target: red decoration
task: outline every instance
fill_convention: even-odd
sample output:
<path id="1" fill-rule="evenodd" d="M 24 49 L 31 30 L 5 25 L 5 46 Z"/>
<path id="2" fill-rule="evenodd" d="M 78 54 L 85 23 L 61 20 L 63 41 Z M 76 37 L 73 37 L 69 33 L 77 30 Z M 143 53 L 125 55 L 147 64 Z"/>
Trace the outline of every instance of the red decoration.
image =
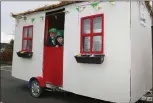
<path id="1" fill-rule="evenodd" d="M 83 7 L 84 10 L 86 7 Z"/>
<path id="2" fill-rule="evenodd" d="M 98 7 L 98 11 L 100 9 L 102 9 L 102 7 Z"/>
<path id="3" fill-rule="evenodd" d="M 44 50 L 44 55 L 43 70 L 43 77 L 46 83 L 47 82 L 48 82 L 52 84 L 52 85 L 61 86 L 63 85 L 63 47 L 46 47 L 45 45 Z"/>

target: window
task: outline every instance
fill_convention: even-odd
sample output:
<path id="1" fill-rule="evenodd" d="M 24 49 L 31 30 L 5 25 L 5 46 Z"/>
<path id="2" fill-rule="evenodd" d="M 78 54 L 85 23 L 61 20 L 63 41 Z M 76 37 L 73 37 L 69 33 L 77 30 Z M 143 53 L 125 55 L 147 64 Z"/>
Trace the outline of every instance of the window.
<path id="1" fill-rule="evenodd" d="M 104 42 L 103 44 L 104 38 L 104 15 L 102 14 L 97 14 L 99 15 L 95 15 L 81 18 L 81 53 L 97 54 L 103 54 L 104 50 Z"/>
<path id="2" fill-rule="evenodd" d="M 22 44 L 22 50 L 25 51 L 31 52 L 32 51 L 32 47 L 33 33 L 33 26 L 25 26 L 24 28 L 23 26 L 23 31 Z"/>

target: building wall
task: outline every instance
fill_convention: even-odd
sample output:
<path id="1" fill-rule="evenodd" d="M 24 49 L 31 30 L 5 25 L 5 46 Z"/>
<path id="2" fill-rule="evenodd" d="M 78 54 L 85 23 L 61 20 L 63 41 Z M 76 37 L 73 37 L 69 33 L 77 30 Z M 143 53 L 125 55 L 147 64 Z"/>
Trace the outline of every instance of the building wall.
<path id="1" fill-rule="evenodd" d="M 150 89 L 152 88 L 152 60 L 151 37 L 151 19 L 147 10 L 147 9 L 145 10 L 146 22 L 146 27 L 142 27 L 144 26 L 140 25 L 139 12 L 139 3 L 137 2 L 132 2 L 131 9 L 131 55 L 132 59 L 131 60 L 131 101 L 134 102 L 137 100 Z"/>
<path id="2" fill-rule="evenodd" d="M 103 100 L 115 102 L 126 103 L 130 101 L 130 72 L 131 58 L 130 31 L 130 3 L 126 1 L 119 1 L 121 2 L 116 2 L 116 4 L 114 5 L 108 2 L 104 2 L 99 4 L 102 6 L 102 9 L 97 11 L 90 5 L 86 5 L 88 6 L 81 12 L 77 12 L 76 9 L 77 4 L 71 5 L 65 9 L 71 12 L 67 13 L 66 14 L 65 20 L 64 43 L 64 61 L 63 88 L 66 90 L 77 94 L 86 96 Z M 105 59 L 103 64 L 83 64 L 77 63 L 74 57 L 76 54 L 80 53 L 80 18 L 86 16 L 97 14 L 98 14 L 103 12 L 104 16 L 104 49 Z M 81 5 L 88 4 L 86 3 L 82 4 L 81 2 Z"/>
<path id="3" fill-rule="evenodd" d="M 34 13 L 36 14 L 32 14 L 28 16 L 27 15 L 27 20 L 25 21 L 22 19 L 17 20 L 16 25 L 14 48 L 13 59 L 12 76 L 13 76 L 20 79 L 28 81 L 32 77 L 38 76 L 42 76 L 43 52 L 43 46 L 44 42 L 43 41 L 44 35 L 45 18 L 44 19 L 44 20 L 41 20 L 40 16 L 45 16 L 45 13 Z M 22 48 L 22 34 L 23 26 L 27 26 L 29 25 L 33 25 L 33 47 L 32 49 L 33 53 L 33 57 L 31 59 L 27 59 L 21 58 L 17 56 L 16 52 L 20 51 Z M 34 18 L 35 18 L 35 20 L 32 24 L 31 19 Z"/>

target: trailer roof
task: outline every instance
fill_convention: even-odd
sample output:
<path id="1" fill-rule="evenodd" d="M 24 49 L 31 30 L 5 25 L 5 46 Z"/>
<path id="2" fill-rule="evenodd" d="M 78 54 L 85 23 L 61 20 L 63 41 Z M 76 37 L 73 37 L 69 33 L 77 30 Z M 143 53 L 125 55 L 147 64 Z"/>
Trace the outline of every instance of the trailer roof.
<path id="1" fill-rule="evenodd" d="M 34 13 L 37 12 L 44 11 L 45 10 L 49 10 L 57 8 L 71 4 L 82 2 L 84 1 L 61 1 L 60 3 L 49 5 L 34 9 L 35 10 L 26 11 L 21 13 L 13 14 L 12 12 L 12 15 L 11 13 L 12 17 L 16 18 L 14 17 L 21 16 Z M 151 17 L 153 17 L 153 10 L 151 4 L 150 6 L 150 1 L 145 1 L 145 4 L 148 10 L 148 12 L 149 12 Z"/>
<path id="2" fill-rule="evenodd" d="M 34 13 L 37 12 L 44 11 L 45 10 L 49 10 L 57 8 L 71 4 L 82 2 L 83 1 L 62 1 L 56 4 L 47 5 L 46 7 L 46 5 L 32 10 L 26 11 L 21 13 L 17 13 L 15 14 L 11 13 L 11 16 L 15 18 L 15 17 L 20 16 L 21 16 Z"/>

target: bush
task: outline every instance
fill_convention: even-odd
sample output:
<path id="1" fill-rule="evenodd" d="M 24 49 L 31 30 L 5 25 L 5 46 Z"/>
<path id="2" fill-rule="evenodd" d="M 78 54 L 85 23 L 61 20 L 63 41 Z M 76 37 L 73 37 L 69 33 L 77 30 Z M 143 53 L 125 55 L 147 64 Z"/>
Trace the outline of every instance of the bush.
<path id="1" fill-rule="evenodd" d="M 13 53 L 13 48 L 14 40 L 11 40 L 10 43 L 5 49 L 1 54 L 0 52 L 0 56 L 1 64 L 5 63 L 4 64 L 6 63 L 9 64 L 7 63 L 11 64 L 12 63 Z"/>

